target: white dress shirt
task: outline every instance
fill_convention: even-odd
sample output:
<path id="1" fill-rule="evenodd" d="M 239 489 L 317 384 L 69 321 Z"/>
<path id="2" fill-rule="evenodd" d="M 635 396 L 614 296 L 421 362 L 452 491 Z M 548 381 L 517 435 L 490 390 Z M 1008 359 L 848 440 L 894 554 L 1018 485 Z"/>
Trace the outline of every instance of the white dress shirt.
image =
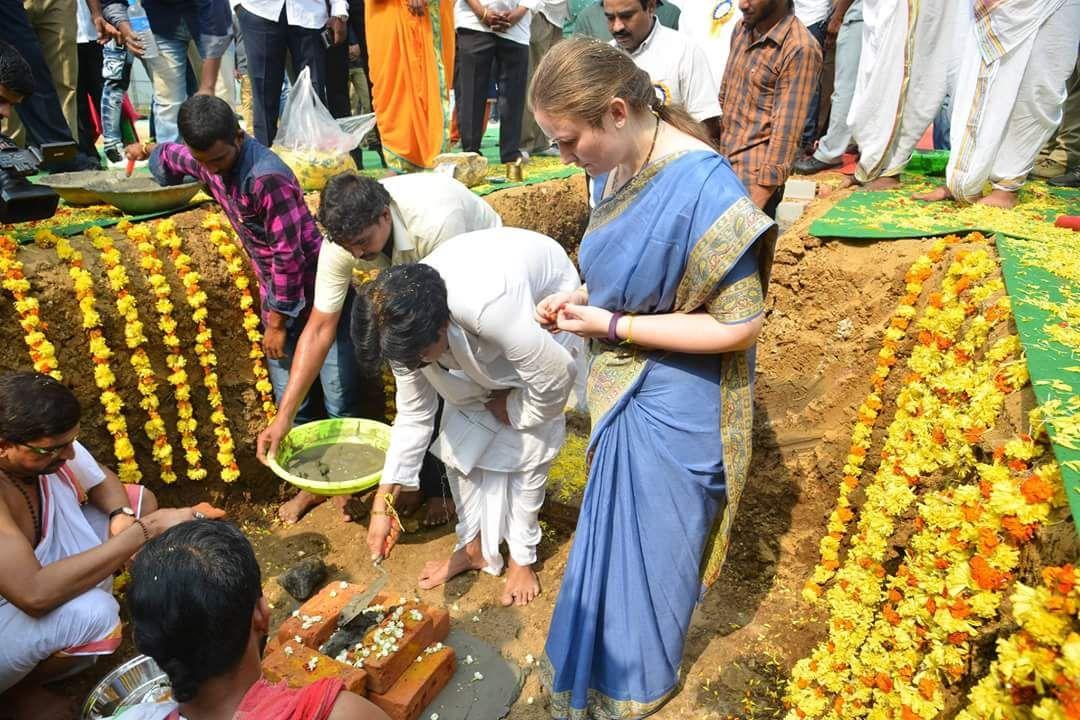
<path id="1" fill-rule="evenodd" d="M 480 4 L 494 11 L 503 12 L 514 10 L 520 5 L 530 10 L 519 21 L 504 32 L 496 33 L 487 26 L 483 24 L 465 0 L 456 0 L 454 11 L 455 27 L 459 29 L 467 29 L 482 32 L 490 32 L 519 44 L 529 45 L 531 29 L 531 15 L 545 0 L 480 0 Z"/>
<path id="2" fill-rule="evenodd" d="M 320 29 L 326 26 L 329 19 L 326 0 L 241 0 L 236 4 L 253 14 L 273 22 L 278 22 L 284 6 L 288 24 L 310 29 Z M 330 0 L 330 14 L 335 17 L 348 17 L 348 0 Z"/>
<path id="3" fill-rule="evenodd" d="M 822 21 L 826 19 L 829 15 L 831 7 L 831 0 L 794 0 L 794 13 L 799 20 L 807 27 Z"/>
<path id="4" fill-rule="evenodd" d="M 395 264 L 420 261 L 443 242 L 462 233 L 502 226 L 501 219 L 491 206 L 461 183 L 446 175 L 435 173 L 414 173 L 389 177 L 380 181 L 390 195 L 392 257 L 389 261 Z M 341 311 L 353 276 L 353 271 L 387 266 L 385 255 L 372 262 L 358 259 L 343 247 L 326 240 L 322 245 L 318 260 L 314 299 L 314 307 L 321 312 L 333 314 Z"/>
<path id="5" fill-rule="evenodd" d="M 536 11 L 540 13 L 552 24 L 561 29 L 565 24 L 569 16 L 568 0 L 543 0 Z"/>
<path id="6" fill-rule="evenodd" d="M 465 234 L 444 243 L 421 262 L 436 268 L 446 282 L 451 320 L 448 330 L 449 348 L 438 361 L 418 370 L 395 375 L 397 411 L 381 482 L 417 488 L 419 472 L 433 427 L 438 395 L 445 399 L 440 432 L 431 449 L 446 464 L 464 475 L 480 469 L 504 472 L 522 472 L 554 459 L 564 439 L 564 412 L 569 394 L 583 368 L 584 346 L 580 338 L 568 333 L 552 335 L 540 327 L 533 316 L 536 304 L 551 293 L 580 288 L 578 273 L 563 249 L 552 238 L 519 228 L 499 228 Z M 493 390 L 507 389 L 508 426 L 500 422 L 483 406 Z"/>
<path id="7" fill-rule="evenodd" d="M 649 73 L 659 98 L 666 104 L 682 104 L 695 120 L 703 121 L 709 118 L 721 116 L 722 112 L 718 97 L 718 88 L 713 78 L 708 59 L 699 46 L 687 36 L 664 26 L 654 19 L 652 31 L 636 50 L 629 53 L 637 65 Z M 609 44 L 619 47 L 614 39 Z"/>

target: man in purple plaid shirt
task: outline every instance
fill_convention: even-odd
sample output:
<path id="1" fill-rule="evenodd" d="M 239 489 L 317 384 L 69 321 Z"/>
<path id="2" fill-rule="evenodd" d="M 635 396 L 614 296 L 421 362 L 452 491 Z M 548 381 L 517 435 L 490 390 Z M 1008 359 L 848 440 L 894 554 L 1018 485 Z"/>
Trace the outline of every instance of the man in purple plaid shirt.
<path id="1" fill-rule="evenodd" d="M 150 150 L 146 145 L 132 144 L 125 151 L 129 159 L 149 159 L 150 170 L 157 181 L 164 185 L 179 184 L 187 175 L 202 181 L 229 219 L 248 254 L 258 281 L 264 329 L 264 346 L 275 397 L 279 401 L 286 386 L 296 343 L 312 307 L 317 263 L 322 237 L 304 201 L 303 192 L 292 171 L 271 150 L 243 133 L 230 106 L 218 97 L 195 95 L 182 104 L 177 122 L 184 143 L 161 143 Z M 319 375 L 326 413 L 331 417 L 354 415 L 354 366 L 352 345 L 347 327 L 351 312 L 345 311 L 336 338 Z M 313 408 L 309 395 L 297 412 L 295 423 L 302 424 L 319 416 L 318 408 Z"/>

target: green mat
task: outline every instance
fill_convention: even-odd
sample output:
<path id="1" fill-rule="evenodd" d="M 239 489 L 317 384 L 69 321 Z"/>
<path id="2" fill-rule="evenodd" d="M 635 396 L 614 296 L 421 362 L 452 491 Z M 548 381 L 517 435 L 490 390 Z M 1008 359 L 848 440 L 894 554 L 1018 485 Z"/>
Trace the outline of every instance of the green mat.
<path id="1" fill-rule="evenodd" d="M 1066 255 L 1056 259 L 1050 255 L 1058 251 L 1042 243 L 998 235 L 996 242 L 1017 328 L 1026 353 L 1027 364 L 1035 394 L 1041 406 L 1056 408 L 1047 423 L 1075 523 L 1080 517 L 1080 386 L 1080 346 L 1076 346 L 1077 330 L 1069 326 L 1068 304 L 1075 310 L 1080 297 L 1080 283 L 1074 273 L 1080 266 L 1080 239 L 1072 245 L 1072 263 Z M 1071 338 L 1075 347 L 1064 344 Z"/>
<path id="2" fill-rule="evenodd" d="M 927 203 L 911 199 L 910 194 L 932 188 L 935 183 L 921 177 L 905 178 L 904 187 L 894 191 L 856 191 L 836 204 L 827 212 L 811 224 L 809 231 L 813 236 L 866 240 L 878 240 L 933 236 L 976 231 L 986 234 L 1000 233 L 1034 239 L 1043 223 L 1048 220 L 1053 221 L 1059 214 L 1080 214 L 1080 190 L 1052 188 L 1041 182 L 1031 182 L 1022 190 L 1019 204 L 1012 212 L 978 205 L 962 206 L 953 202 Z"/>

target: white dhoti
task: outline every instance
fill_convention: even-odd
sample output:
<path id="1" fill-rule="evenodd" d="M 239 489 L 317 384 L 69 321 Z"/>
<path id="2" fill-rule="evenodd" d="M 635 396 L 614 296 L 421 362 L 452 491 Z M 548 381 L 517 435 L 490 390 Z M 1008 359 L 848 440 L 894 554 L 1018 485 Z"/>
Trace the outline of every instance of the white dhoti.
<path id="1" fill-rule="evenodd" d="M 119 647 L 121 636 L 119 607 L 111 592 L 112 580 L 111 575 L 97 586 L 66 602 L 42 617 L 32 617 L 0 596 L 0 694 L 15 685 L 43 661 L 53 656 L 91 656 L 111 654 Z M 79 504 L 85 490 L 97 484 L 104 476 L 88 451 L 76 442 L 74 459 L 56 473 L 41 477 L 42 511 L 42 539 L 35 549 L 35 555 L 42 566 L 91 549 L 101 544 L 108 536 L 108 518 L 94 507 Z M 141 497 L 141 488 L 129 489 L 129 499 Z"/>
<path id="2" fill-rule="evenodd" d="M 933 120 L 954 80 L 957 66 L 957 46 L 965 13 L 962 0 L 921 0 L 916 3 L 899 0 L 865 0 L 863 8 L 863 32 L 861 54 L 855 90 L 847 120 L 861 153 L 855 179 L 863 184 L 882 176 L 897 176 L 909 160 L 917 143 Z"/>
<path id="3" fill-rule="evenodd" d="M 541 538 L 538 515 L 544 500 L 549 462 L 537 468 L 520 472 L 505 472 L 477 469 L 464 476 L 447 466 L 447 476 L 458 513 L 457 533 L 458 543 L 455 550 L 460 549 L 479 536 L 482 554 L 487 565 L 483 571 L 496 576 L 503 571 L 503 559 L 500 552 L 501 542 L 506 541 L 512 560 L 519 565 L 530 565 L 536 561 L 536 548 Z"/>
<path id="4" fill-rule="evenodd" d="M 993 11 L 989 22 L 967 31 L 953 104 L 950 137 L 952 150 L 947 170 L 947 184 L 954 198 L 969 202 L 980 198 L 987 180 L 1000 190 L 1017 191 L 1023 184 L 1041 148 L 1061 122 L 1067 82 L 1076 62 L 1080 21 L 1080 0 L 1056 0 L 1044 3 L 1004 2 Z"/>

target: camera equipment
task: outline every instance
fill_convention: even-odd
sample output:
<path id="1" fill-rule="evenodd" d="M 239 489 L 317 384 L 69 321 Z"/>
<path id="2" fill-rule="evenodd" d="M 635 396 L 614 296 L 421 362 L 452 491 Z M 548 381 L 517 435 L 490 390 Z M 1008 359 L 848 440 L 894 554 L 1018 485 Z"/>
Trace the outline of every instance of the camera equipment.
<path id="1" fill-rule="evenodd" d="M 10 138 L 0 134 L 0 223 L 16 223 L 47 218 L 55 214 L 60 197 L 50 188 L 33 184 L 26 177 L 36 173 L 43 166 L 47 167 L 74 157 L 77 145 L 71 142 L 43 144 L 40 148 L 26 149 L 18 148 Z"/>

